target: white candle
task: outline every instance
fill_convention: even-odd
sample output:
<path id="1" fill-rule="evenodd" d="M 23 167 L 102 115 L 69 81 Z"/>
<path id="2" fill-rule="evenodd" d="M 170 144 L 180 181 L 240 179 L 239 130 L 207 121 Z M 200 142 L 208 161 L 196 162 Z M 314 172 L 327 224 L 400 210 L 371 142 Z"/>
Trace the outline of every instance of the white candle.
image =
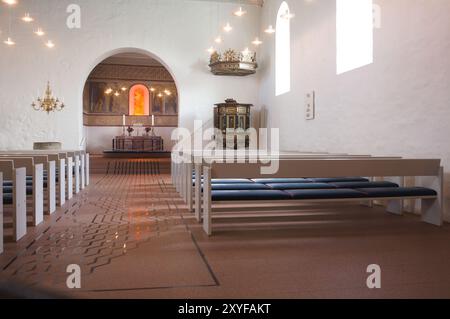
<path id="1" fill-rule="evenodd" d="M 156 116 L 152 115 L 152 126 L 155 126 L 155 117 Z"/>
<path id="2" fill-rule="evenodd" d="M 126 126 L 126 118 L 124 114 L 122 119 L 123 121 L 122 120 L 123 124 L 121 125 Z"/>

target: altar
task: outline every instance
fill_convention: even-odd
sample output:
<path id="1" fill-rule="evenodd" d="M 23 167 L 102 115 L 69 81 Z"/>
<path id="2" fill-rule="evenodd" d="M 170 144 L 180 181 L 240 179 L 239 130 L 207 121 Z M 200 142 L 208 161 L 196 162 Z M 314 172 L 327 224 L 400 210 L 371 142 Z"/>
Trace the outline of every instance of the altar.
<path id="1" fill-rule="evenodd" d="M 113 140 L 112 145 L 113 151 L 138 152 L 160 152 L 164 151 L 164 143 L 162 137 L 158 136 L 116 136 Z"/>

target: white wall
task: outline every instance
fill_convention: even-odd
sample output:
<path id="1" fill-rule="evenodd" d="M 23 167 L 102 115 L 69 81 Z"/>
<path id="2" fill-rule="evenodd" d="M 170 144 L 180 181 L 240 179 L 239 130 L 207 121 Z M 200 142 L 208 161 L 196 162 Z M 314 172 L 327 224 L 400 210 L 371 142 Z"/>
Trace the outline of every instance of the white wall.
<path id="1" fill-rule="evenodd" d="M 242 20 L 231 16 L 237 4 L 179 0 L 135 0 L 131 1 L 111 0 L 76 0 L 82 11 L 82 29 L 69 30 L 66 26 L 66 7 L 74 1 L 62 0 L 50 0 L 30 1 L 22 0 L 13 11 L 12 35 L 17 44 L 14 48 L 0 44 L 0 128 L 0 149 L 30 149 L 35 141 L 61 141 L 64 148 L 78 148 L 83 138 L 82 113 L 82 93 L 85 81 L 93 68 L 106 57 L 135 48 L 135 52 L 151 53 L 170 70 L 177 83 L 180 99 L 180 126 L 192 128 L 194 119 L 211 120 L 213 105 L 232 96 L 242 103 L 252 103 L 258 100 L 258 84 L 256 76 L 244 77 L 219 77 L 211 75 L 207 66 L 209 58 L 206 49 L 212 45 L 214 38 L 227 20 L 235 26 L 233 32 L 225 38 L 222 48 L 245 49 L 257 35 L 261 8 L 256 6 L 247 6 L 248 15 Z M 47 80 L 51 81 L 56 96 L 63 98 L 67 108 L 62 112 L 48 115 L 31 109 L 30 102 L 42 93 Z M 32 32 L 32 26 L 26 25 L 17 18 L 29 11 L 34 16 L 56 44 L 55 48 L 49 51 Z M 7 29 L 8 11 L 3 9 L 0 13 L 0 26 L 3 37 Z"/>
<path id="2" fill-rule="evenodd" d="M 374 64 L 337 76 L 336 71 L 336 0 L 315 0 L 307 1 L 287 0 L 291 10 L 296 15 L 292 22 L 292 89 L 290 93 L 275 98 L 274 73 L 274 38 L 266 42 L 262 54 L 264 65 L 261 72 L 260 103 L 268 109 L 270 126 L 280 128 L 281 148 L 292 150 L 338 152 L 442 158 L 448 176 L 450 172 L 450 14 L 450 0 L 377 0 L 373 2 L 381 6 L 382 16 L 381 29 L 374 30 Z M 262 15 L 262 28 L 274 23 L 281 0 L 266 0 Z M 304 95 L 309 90 L 316 90 L 316 121 L 305 121 Z"/>

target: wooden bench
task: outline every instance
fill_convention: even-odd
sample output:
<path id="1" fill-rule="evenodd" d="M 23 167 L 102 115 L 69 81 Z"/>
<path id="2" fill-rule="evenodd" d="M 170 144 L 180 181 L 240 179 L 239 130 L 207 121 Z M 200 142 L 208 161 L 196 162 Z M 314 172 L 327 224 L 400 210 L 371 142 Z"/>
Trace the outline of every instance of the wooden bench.
<path id="1" fill-rule="evenodd" d="M 56 165 L 54 160 L 49 160 L 49 155 L 0 155 L 0 159 L 9 159 L 14 161 L 16 165 L 27 168 L 27 176 L 33 178 L 33 197 L 34 199 L 33 208 L 37 213 L 37 218 L 38 222 L 36 225 L 42 222 L 41 217 L 44 198 L 46 202 L 46 214 L 53 214 L 56 210 Z M 36 167 L 40 165 L 43 167 L 42 173 L 37 175 L 38 179 L 35 179 L 36 171 Z M 42 174 L 43 181 L 40 180 Z M 45 188 L 45 197 L 43 192 Z"/>
<path id="2" fill-rule="evenodd" d="M 269 177 L 276 178 L 282 178 L 303 177 L 307 178 L 359 176 L 378 176 L 392 178 L 400 178 L 413 176 L 420 178 L 421 186 L 427 187 L 422 189 L 402 188 L 378 197 L 376 191 L 366 190 L 357 190 L 358 194 L 347 191 L 347 195 L 341 196 L 343 191 L 336 192 L 317 198 L 308 198 L 307 192 L 290 192 L 292 196 L 281 196 L 282 198 L 265 200 L 263 195 L 260 200 L 245 200 L 245 196 L 223 201 L 213 201 L 211 186 L 211 178 L 233 178 L 237 176 L 251 179 L 268 177 L 260 173 L 262 168 L 266 164 L 256 163 L 221 163 L 203 164 L 203 192 L 202 196 L 203 208 L 203 229 L 210 236 L 213 230 L 212 217 L 215 204 L 242 203 L 253 205 L 270 204 L 275 208 L 277 204 L 282 202 L 297 205 L 301 203 L 309 202 L 364 201 L 382 200 L 388 202 L 388 212 L 400 215 L 403 213 L 403 200 L 421 200 L 422 206 L 422 221 L 439 226 L 443 224 L 443 169 L 440 165 L 440 160 L 426 159 L 387 159 L 383 158 L 373 159 L 351 159 L 294 159 L 279 159 L 279 171 Z"/>
<path id="3" fill-rule="evenodd" d="M 201 221 L 201 202 L 200 197 L 201 189 L 201 179 L 197 180 L 196 178 L 201 175 L 202 165 L 202 161 L 191 156 L 186 163 L 182 163 L 174 166 L 175 170 L 175 174 L 179 174 L 180 177 L 178 182 L 181 195 L 184 200 L 187 204 L 189 210 L 195 212 L 195 216 L 198 221 Z M 258 157 L 265 162 L 269 162 L 280 159 L 312 159 L 384 159 L 399 158 L 397 157 L 372 157 L 368 155 L 330 154 L 331 153 L 310 153 L 288 152 L 282 152 L 273 156 L 265 155 Z M 239 161 L 248 162 L 248 157 L 238 158 L 237 156 L 234 160 Z M 223 158 L 216 157 L 214 161 L 223 161 Z M 192 168 L 196 173 L 192 177 Z M 367 201 L 369 207 L 372 203 L 372 201 Z M 233 177 L 237 178 L 238 176 Z"/>
<path id="4" fill-rule="evenodd" d="M 27 229 L 26 195 L 26 168 L 22 167 L 15 167 L 13 161 L 9 160 L 0 160 L 0 171 L 2 174 L 2 204 L 3 202 L 3 180 L 9 180 L 13 182 L 12 202 L 3 205 L 3 225 L 10 219 L 6 217 L 6 211 L 11 215 L 12 223 L 12 230 L 13 232 L 12 237 L 14 241 L 18 241 L 26 235 Z"/>

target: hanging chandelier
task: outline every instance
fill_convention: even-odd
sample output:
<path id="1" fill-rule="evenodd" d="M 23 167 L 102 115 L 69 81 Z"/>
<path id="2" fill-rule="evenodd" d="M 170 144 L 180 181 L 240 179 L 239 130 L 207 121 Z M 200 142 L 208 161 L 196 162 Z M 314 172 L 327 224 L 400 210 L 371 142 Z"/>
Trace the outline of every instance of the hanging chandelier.
<path id="1" fill-rule="evenodd" d="M 54 111 L 62 111 L 65 107 L 64 103 L 60 102 L 58 98 L 53 97 L 53 95 L 52 91 L 50 87 L 50 83 L 48 81 L 46 90 L 43 98 L 37 98 L 37 100 L 32 103 L 31 106 L 37 111 L 41 110 L 47 112 L 47 114 Z"/>

